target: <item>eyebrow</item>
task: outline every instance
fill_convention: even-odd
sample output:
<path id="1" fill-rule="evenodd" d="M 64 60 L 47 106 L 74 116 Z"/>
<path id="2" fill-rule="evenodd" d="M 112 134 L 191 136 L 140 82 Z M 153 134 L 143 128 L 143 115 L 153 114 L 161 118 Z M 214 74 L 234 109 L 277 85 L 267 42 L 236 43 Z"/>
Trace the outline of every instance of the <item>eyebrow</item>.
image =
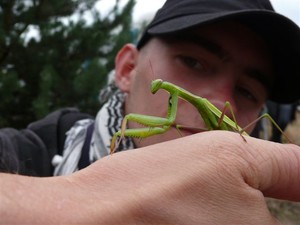
<path id="1" fill-rule="evenodd" d="M 209 39 L 204 37 L 197 34 L 191 33 L 187 33 L 183 34 L 178 34 L 173 36 L 172 38 L 175 40 L 194 44 L 206 50 L 215 55 L 220 59 L 223 61 L 227 60 L 229 56 L 228 52 L 227 52 L 217 43 L 212 40 Z"/>

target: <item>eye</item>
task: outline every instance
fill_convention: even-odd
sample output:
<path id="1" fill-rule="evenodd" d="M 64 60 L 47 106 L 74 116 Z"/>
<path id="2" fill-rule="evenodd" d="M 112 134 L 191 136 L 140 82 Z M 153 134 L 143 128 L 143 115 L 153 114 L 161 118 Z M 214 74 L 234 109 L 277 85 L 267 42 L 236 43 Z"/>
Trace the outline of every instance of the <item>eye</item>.
<path id="1" fill-rule="evenodd" d="M 237 90 L 238 94 L 247 99 L 250 101 L 255 102 L 259 101 L 258 100 L 254 93 L 250 90 L 244 87 L 240 86 L 241 87 L 237 87 Z"/>
<path id="2" fill-rule="evenodd" d="M 204 70 L 204 68 L 203 64 L 198 61 L 197 59 L 187 56 L 182 56 L 180 57 L 183 63 L 189 67 L 193 69 L 202 70 Z"/>

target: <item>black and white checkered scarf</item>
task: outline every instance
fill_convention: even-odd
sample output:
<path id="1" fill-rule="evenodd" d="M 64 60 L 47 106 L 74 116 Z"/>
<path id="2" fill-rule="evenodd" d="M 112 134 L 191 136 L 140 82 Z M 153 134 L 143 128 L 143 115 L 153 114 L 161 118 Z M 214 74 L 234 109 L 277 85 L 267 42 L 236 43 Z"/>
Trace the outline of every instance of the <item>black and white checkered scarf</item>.
<path id="1" fill-rule="evenodd" d="M 110 152 L 111 139 L 115 132 L 120 130 L 122 121 L 124 114 L 124 109 L 125 94 L 118 89 L 114 84 L 110 84 L 104 89 L 99 94 L 100 103 L 104 104 L 99 111 L 95 120 L 87 119 L 77 121 L 71 129 L 67 132 L 67 136 L 62 157 L 57 155 L 53 158 L 52 163 L 55 167 L 54 176 L 70 174 L 78 170 L 78 164 L 81 154 L 82 147 L 86 137 L 87 129 L 90 125 L 94 123 L 94 132 L 93 132 L 90 144 L 89 158 L 91 163 L 103 157 L 107 156 Z M 134 141 L 130 138 L 126 138 L 121 141 L 117 151 L 121 151 L 134 148 Z"/>

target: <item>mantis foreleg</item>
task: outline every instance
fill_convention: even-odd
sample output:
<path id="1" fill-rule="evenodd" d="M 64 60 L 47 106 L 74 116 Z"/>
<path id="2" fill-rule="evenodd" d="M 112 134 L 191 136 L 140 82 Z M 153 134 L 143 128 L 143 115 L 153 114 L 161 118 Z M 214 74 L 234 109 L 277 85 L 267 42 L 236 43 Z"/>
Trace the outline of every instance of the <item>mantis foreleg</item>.
<path id="1" fill-rule="evenodd" d="M 115 133 L 112 139 L 110 148 L 111 154 L 115 151 L 116 147 L 119 146 L 120 142 L 124 137 L 124 136 L 136 138 L 144 138 L 159 134 L 161 134 L 167 131 L 170 127 L 173 122 L 173 121 L 166 118 L 157 117 L 138 114 L 127 114 L 123 120 L 121 130 Z M 126 129 L 128 120 L 130 120 L 146 126 L 149 128 Z M 117 137 L 121 137 L 120 138 L 118 142 L 116 146 L 115 143 L 117 139 Z"/>
<path id="2" fill-rule="evenodd" d="M 112 139 L 110 150 L 112 154 L 116 148 L 115 144 L 117 137 L 120 137 L 119 142 L 118 140 L 117 146 L 119 146 L 120 142 L 124 136 L 132 137 L 137 138 L 144 138 L 149 137 L 155 135 L 164 133 L 169 130 L 174 123 L 176 118 L 177 107 L 178 103 L 178 96 L 175 92 L 169 97 L 167 118 L 163 118 L 154 116 L 150 116 L 138 114 L 129 114 L 125 116 L 122 122 L 121 130 L 115 133 Z M 126 129 L 128 121 L 133 121 L 140 124 L 148 127 L 149 128 Z"/>

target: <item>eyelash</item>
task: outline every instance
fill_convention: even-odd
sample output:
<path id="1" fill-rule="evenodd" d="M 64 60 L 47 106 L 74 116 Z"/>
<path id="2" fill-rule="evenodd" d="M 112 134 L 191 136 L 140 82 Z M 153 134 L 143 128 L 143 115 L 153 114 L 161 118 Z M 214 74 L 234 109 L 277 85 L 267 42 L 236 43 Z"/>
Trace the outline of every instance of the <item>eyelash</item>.
<path id="1" fill-rule="evenodd" d="M 242 86 L 238 86 L 237 89 L 238 92 L 243 96 L 251 101 L 256 102 L 258 101 L 254 94 L 248 89 Z"/>

